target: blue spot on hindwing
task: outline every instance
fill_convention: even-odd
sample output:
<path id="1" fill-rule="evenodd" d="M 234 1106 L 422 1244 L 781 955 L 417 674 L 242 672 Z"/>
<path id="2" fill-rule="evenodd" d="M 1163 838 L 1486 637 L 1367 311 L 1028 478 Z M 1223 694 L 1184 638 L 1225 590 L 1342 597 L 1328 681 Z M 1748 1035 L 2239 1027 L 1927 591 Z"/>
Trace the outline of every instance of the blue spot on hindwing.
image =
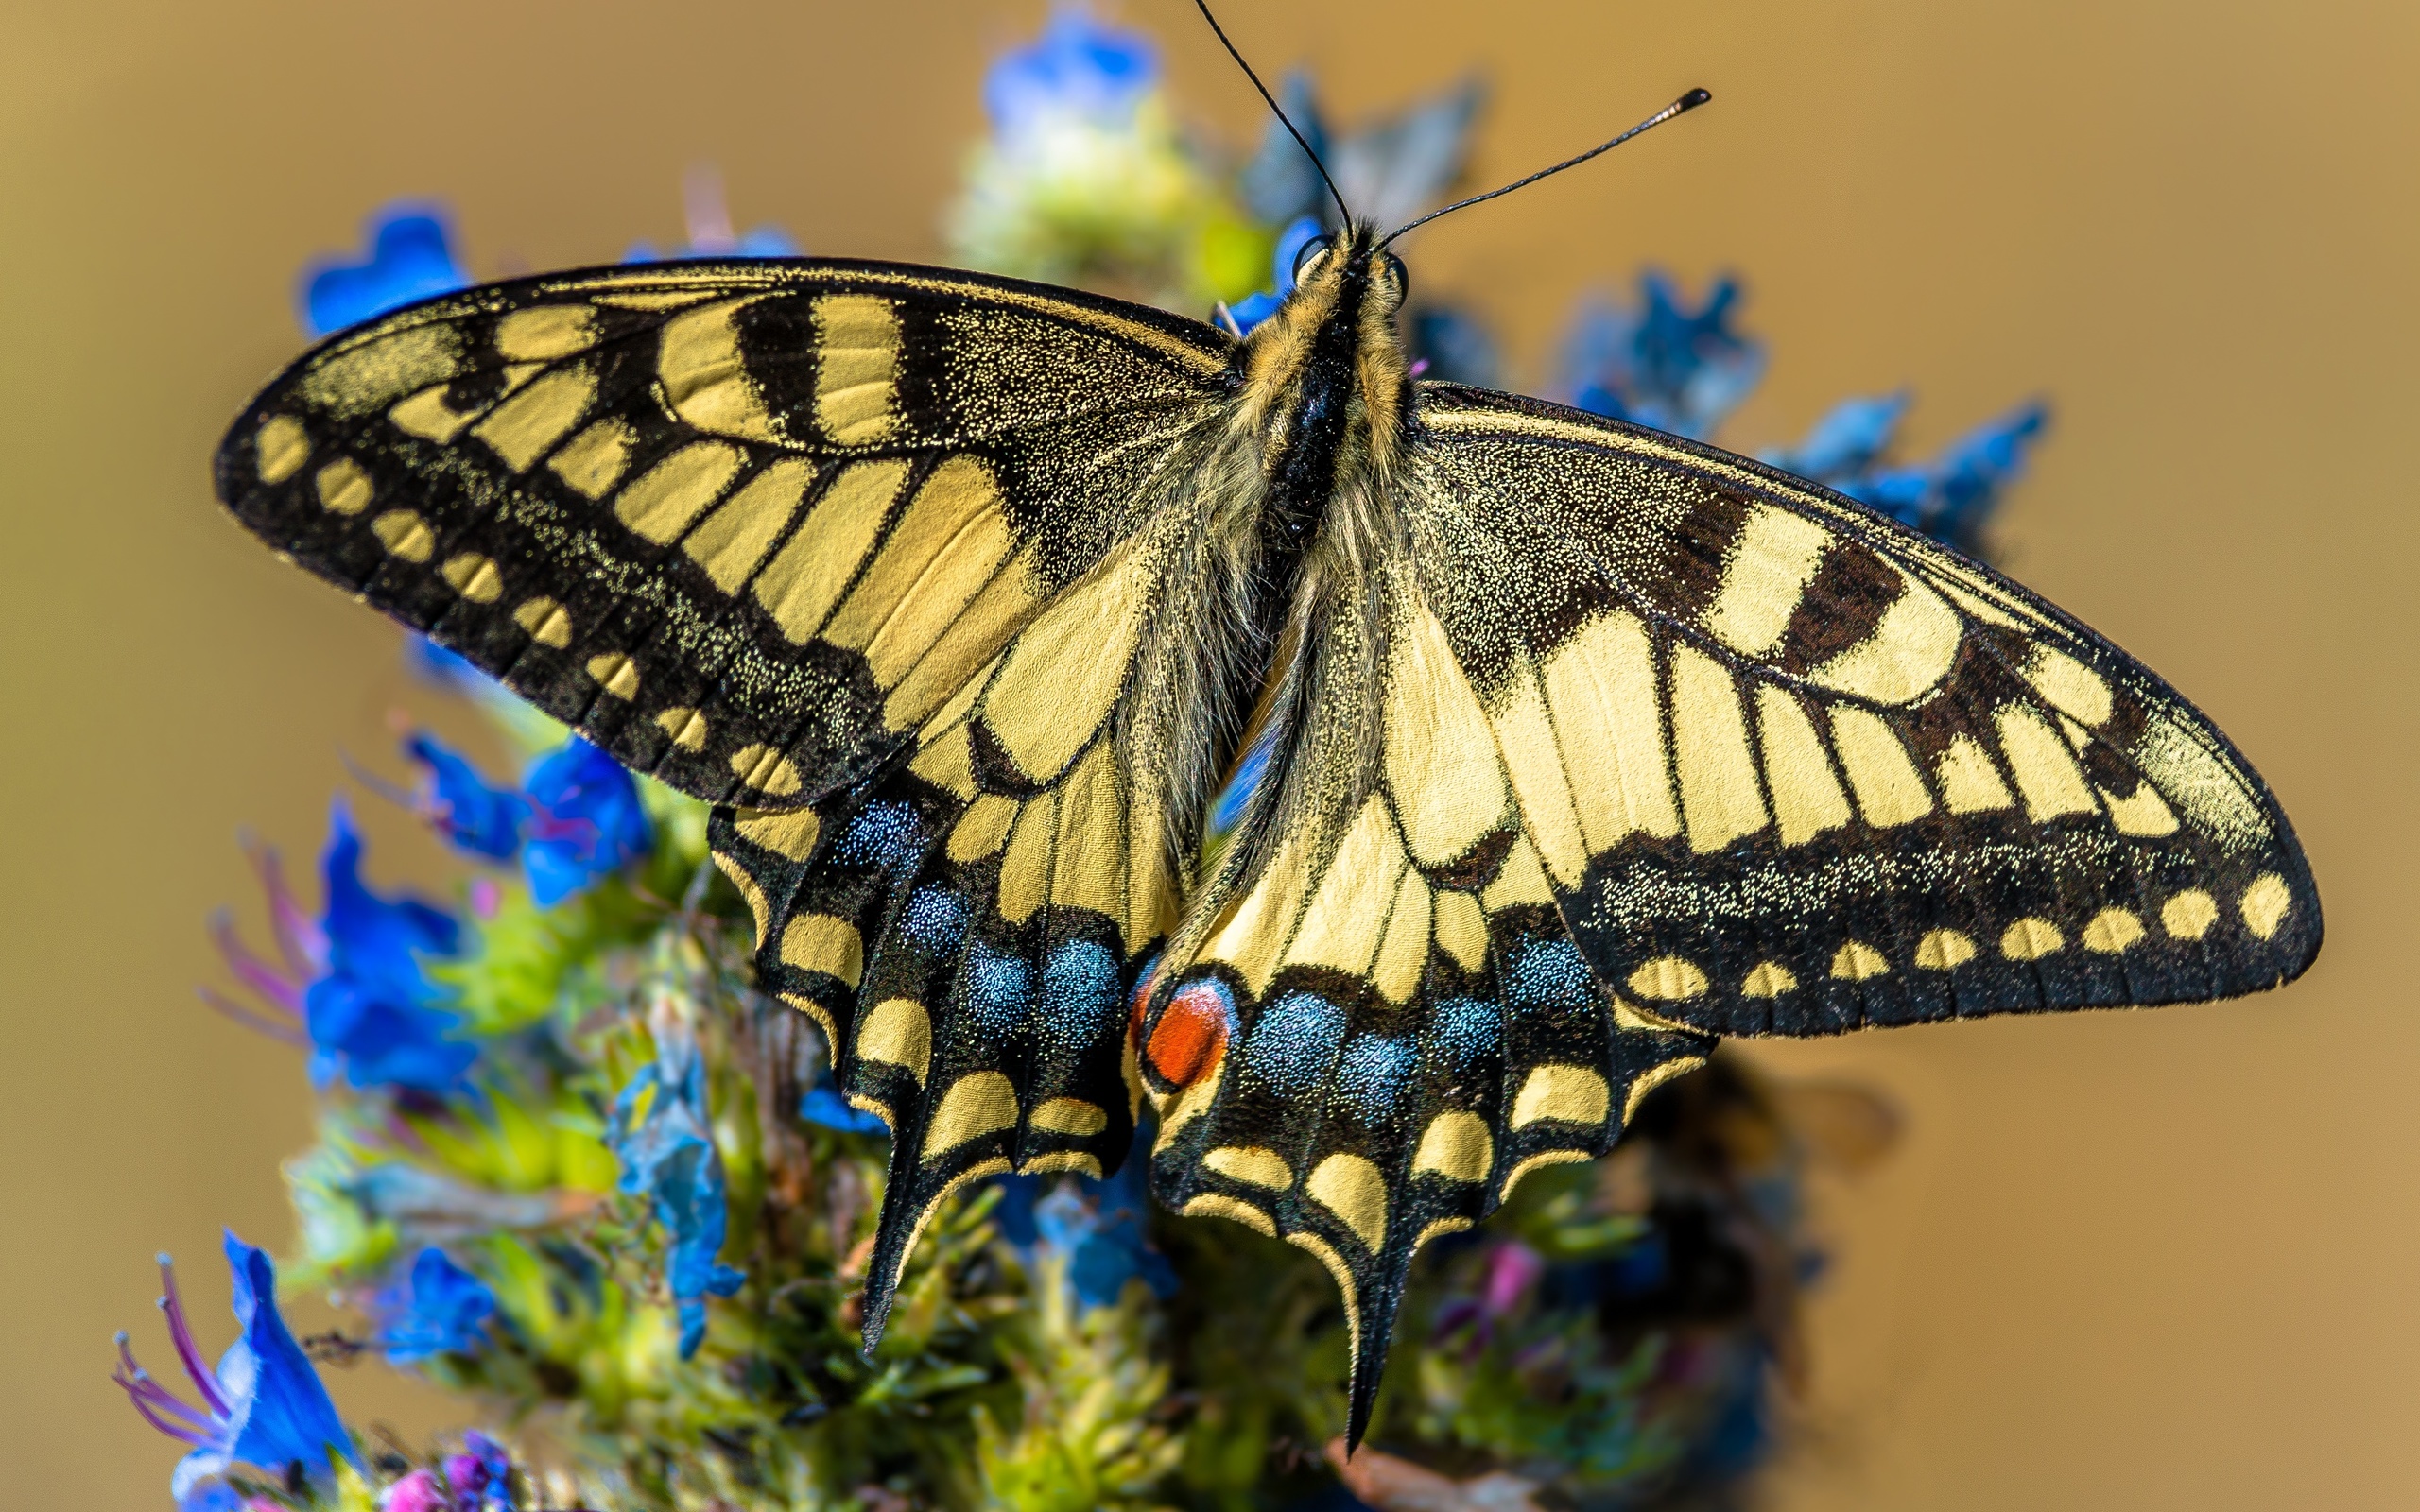
<path id="1" fill-rule="evenodd" d="M 978 942 L 970 948 L 965 977 L 969 1005 L 981 1031 L 990 1036 L 1006 1036 L 1024 1029 L 1031 1010 L 1033 999 L 1032 969 L 1024 959 L 994 953 Z"/>
<path id="2" fill-rule="evenodd" d="M 894 868 L 911 865 L 921 852 L 923 844 L 922 828 L 915 810 L 904 802 L 877 802 L 869 804 L 853 816 L 834 851 L 834 860 L 847 866 Z"/>
<path id="3" fill-rule="evenodd" d="M 1417 1062 L 1417 1054 L 1408 1040 L 1364 1034 L 1354 1039 L 1344 1049 L 1334 1084 L 1336 1098 L 1367 1124 L 1379 1124 L 1391 1116 L 1409 1084 Z"/>
<path id="4" fill-rule="evenodd" d="M 1456 997 L 1436 1004 L 1428 1032 L 1430 1040 L 1453 1060 L 1458 1071 L 1466 1069 L 1497 1050 L 1501 1040 L 1500 1012 L 1495 1004 L 1473 999 Z"/>
<path id="5" fill-rule="evenodd" d="M 1347 1028 L 1342 1008 L 1309 992 L 1292 992 L 1272 1003 L 1253 1026 L 1244 1053 L 1246 1066 L 1255 1077 L 1284 1096 L 1299 1099 L 1312 1091 L 1332 1066 Z"/>
<path id="6" fill-rule="evenodd" d="M 1052 1040 L 1078 1046 L 1088 1044 L 1115 1022 L 1123 1004 L 1124 985 L 1115 955 L 1101 944 L 1080 940 L 1063 943 L 1050 954 L 1042 972 L 1043 1029 Z"/>
<path id="7" fill-rule="evenodd" d="M 1577 947 L 1566 939 L 1531 942 L 1510 954 L 1502 977 L 1504 997 L 1515 1008 L 1580 1005 L 1595 1001 L 1592 975 Z"/>
<path id="8" fill-rule="evenodd" d="M 915 892 L 902 911 L 897 927 L 900 934 L 914 946 L 938 954 L 954 954 L 963 936 L 968 920 L 968 905 L 957 895 L 940 887 L 925 887 Z"/>

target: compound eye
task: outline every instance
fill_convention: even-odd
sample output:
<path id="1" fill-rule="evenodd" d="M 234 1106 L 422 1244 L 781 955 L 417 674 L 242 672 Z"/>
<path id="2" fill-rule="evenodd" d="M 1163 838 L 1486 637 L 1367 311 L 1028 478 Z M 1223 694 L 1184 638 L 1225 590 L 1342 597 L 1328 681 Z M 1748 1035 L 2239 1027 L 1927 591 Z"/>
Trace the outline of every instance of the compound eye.
<path id="1" fill-rule="evenodd" d="M 1334 244 L 1334 236 L 1329 233 L 1322 233 L 1311 238 L 1299 249 L 1295 256 L 1292 272 L 1298 282 L 1311 263 L 1330 250 Z"/>
<path id="2" fill-rule="evenodd" d="M 1400 258 L 1390 251 L 1384 254 L 1384 265 L 1394 287 L 1396 300 L 1399 303 L 1408 297 L 1409 282 L 1408 268 Z"/>

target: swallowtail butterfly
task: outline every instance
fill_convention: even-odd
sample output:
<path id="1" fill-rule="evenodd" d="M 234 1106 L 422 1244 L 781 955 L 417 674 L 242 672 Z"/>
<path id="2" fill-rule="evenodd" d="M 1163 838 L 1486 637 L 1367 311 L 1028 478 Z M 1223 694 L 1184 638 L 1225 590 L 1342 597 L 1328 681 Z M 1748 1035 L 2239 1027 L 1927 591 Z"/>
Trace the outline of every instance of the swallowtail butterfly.
<path id="1" fill-rule="evenodd" d="M 1332 1271 L 1353 1325 L 1357 1437 L 1414 1251 L 1484 1218 L 1530 1170 L 1604 1153 L 1642 1098 L 1731 1035 L 1813 1035 L 1994 1014 L 2208 1000 L 2271 988 L 2303 971 L 2321 942 L 2320 902 L 2285 815 L 2213 725 L 2133 658 L 2010 580 L 1839 495 L 1734 455 L 1549 404 L 1412 377 L 1395 331 L 1406 274 L 1367 225 L 1315 248 L 1282 309 L 1245 336 L 1115 300 L 965 272 L 840 260 L 701 262 L 535 277 L 434 299 L 325 340 L 252 402 L 217 455 L 217 491 L 243 525 L 302 566 L 463 655 L 632 767 L 712 805 L 715 857 L 755 915 L 760 982 L 823 1027 L 849 1100 L 889 1123 L 893 1152 L 864 1314 L 873 1338 L 921 1224 L 954 1191 L 996 1172 L 1103 1174 L 1125 1158 L 1148 1104 L 1154 1191 L 1173 1209 L 1285 1237 Z M 1203 856 L 1206 812 L 1245 762 L 1263 772 L 1230 839 Z"/>

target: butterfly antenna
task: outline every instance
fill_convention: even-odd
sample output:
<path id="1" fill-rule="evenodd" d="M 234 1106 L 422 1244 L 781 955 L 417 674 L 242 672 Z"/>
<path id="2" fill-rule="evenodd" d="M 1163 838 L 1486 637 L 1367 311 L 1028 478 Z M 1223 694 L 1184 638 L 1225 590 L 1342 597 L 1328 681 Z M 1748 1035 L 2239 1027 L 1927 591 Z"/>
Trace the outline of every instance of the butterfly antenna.
<path id="1" fill-rule="evenodd" d="M 1280 123 L 1310 160 L 1340 212 L 1340 224 L 1351 224 L 1350 213 L 1331 175 L 1302 131 L 1296 128 L 1257 75 L 1229 38 L 1204 0 L 1195 0 L 1196 5 L 1221 44 L 1245 74 Z"/>
<path id="2" fill-rule="evenodd" d="M 1648 118 L 1601 144 L 1577 155 L 1498 188 L 1465 198 L 1422 215 L 1389 233 L 1377 244 L 1380 249 L 1410 231 L 1444 215 L 1508 194 L 1587 162 L 1646 131 L 1710 100 L 1709 91 L 1696 87 Z"/>

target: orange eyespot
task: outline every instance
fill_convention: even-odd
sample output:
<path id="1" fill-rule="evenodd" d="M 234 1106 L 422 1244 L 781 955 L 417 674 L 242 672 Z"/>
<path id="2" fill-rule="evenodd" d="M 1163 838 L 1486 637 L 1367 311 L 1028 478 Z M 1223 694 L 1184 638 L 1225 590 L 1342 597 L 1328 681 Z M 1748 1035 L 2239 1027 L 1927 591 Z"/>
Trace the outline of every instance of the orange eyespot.
<path id="1" fill-rule="evenodd" d="M 1213 980 L 1187 985 L 1171 998 L 1150 1036 L 1147 1055 L 1152 1070 L 1167 1082 L 1179 1087 L 1190 1086 L 1215 1070 L 1226 1048 L 1231 1012 L 1223 988 Z"/>

